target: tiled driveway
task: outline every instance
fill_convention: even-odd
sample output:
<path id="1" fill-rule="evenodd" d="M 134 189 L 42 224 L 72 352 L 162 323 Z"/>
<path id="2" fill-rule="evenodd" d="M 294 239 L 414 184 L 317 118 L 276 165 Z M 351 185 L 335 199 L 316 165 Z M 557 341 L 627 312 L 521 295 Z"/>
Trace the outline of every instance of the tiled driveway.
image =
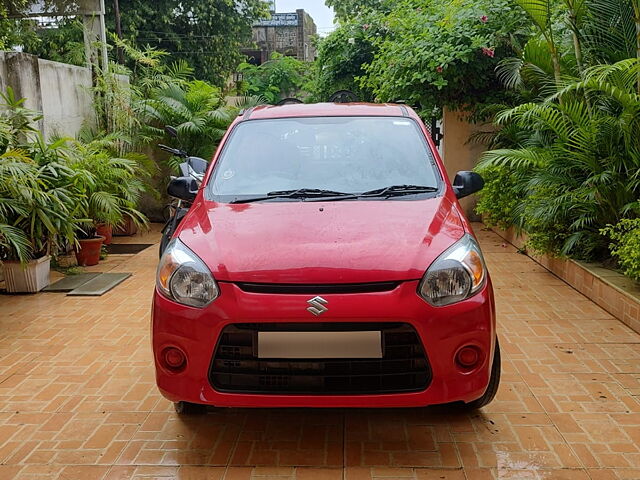
<path id="1" fill-rule="evenodd" d="M 579 480 L 640 479 L 640 336 L 488 231 L 477 228 L 495 284 L 504 374 L 496 402 L 471 416 L 430 409 L 382 410 L 221 410 L 203 417 L 180 419 L 155 389 L 149 339 L 149 308 L 157 256 L 155 247 L 133 257 L 112 257 L 101 267 L 134 272 L 134 277 L 101 298 L 74 298 L 56 294 L 0 297 L 0 479 L 117 479 L 140 478 L 220 479 L 437 479 L 556 479 Z"/>

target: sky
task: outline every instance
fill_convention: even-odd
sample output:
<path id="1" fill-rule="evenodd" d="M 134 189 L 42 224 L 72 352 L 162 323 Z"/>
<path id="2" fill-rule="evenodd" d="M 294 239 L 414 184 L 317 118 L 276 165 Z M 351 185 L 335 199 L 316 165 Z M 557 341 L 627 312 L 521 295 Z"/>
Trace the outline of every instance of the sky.
<path id="1" fill-rule="evenodd" d="M 331 32 L 335 27 L 333 24 L 334 15 L 333 10 L 325 5 L 324 0 L 276 0 L 276 11 L 284 13 L 293 12 L 297 9 L 302 8 L 312 16 L 318 29 L 318 33 L 322 36 L 324 36 Z"/>

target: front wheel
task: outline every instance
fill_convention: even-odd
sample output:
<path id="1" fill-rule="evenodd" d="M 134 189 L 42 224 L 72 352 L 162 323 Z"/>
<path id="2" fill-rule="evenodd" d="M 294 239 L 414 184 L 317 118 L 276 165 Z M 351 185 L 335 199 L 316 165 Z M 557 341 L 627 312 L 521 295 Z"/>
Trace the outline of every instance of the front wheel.
<path id="1" fill-rule="evenodd" d="M 498 340 L 496 338 L 496 343 L 493 362 L 492 365 L 491 374 L 487 388 L 483 396 L 469 403 L 460 405 L 461 409 L 466 411 L 477 410 L 489 404 L 495 397 L 499 386 L 501 374 L 501 358 Z"/>
<path id="2" fill-rule="evenodd" d="M 206 405 L 196 404 L 188 402 L 180 401 L 174 403 L 174 408 L 176 412 L 181 415 L 196 415 L 205 414 L 207 410 Z"/>

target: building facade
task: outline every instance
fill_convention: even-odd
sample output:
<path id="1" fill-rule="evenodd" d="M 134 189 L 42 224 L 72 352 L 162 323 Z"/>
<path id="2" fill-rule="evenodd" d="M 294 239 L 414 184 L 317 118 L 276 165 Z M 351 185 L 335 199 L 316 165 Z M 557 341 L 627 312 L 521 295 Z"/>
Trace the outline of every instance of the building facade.
<path id="1" fill-rule="evenodd" d="M 268 60 L 274 51 L 284 55 L 294 57 L 302 61 L 313 61 L 317 55 L 314 43 L 314 37 L 317 33 L 317 28 L 313 19 L 304 9 L 299 9 L 292 13 L 272 13 L 270 19 L 262 20 L 255 23 L 252 28 L 253 34 L 252 43 L 254 44 L 252 48 L 243 49 L 243 53 L 248 57 L 250 63 L 260 65 Z"/>

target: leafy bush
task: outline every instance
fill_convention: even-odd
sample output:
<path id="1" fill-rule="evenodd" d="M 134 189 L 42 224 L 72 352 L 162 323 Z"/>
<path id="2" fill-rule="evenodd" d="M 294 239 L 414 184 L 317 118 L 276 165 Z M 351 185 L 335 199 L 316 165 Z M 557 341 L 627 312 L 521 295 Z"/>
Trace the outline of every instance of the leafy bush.
<path id="1" fill-rule="evenodd" d="M 314 66 L 314 76 L 313 87 L 314 99 L 318 101 L 326 101 L 334 93 L 340 90 L 348 90 L 353 92 L 363 101 L 372 101 L 374 96 L 370 88 L 361 85 L 360 78 L 367 75 L 363 67 L 374 59 L 375 48 L 371 40 L 377 35 L 370 30 L 380 28 L 372 26 L 373 19 L 359 18 L 357 20 L 347 21 L 325 38 L 321 40 L 318 49 L 318 57 Z"/>
<path id="2" fill-rule="evenodd" d="M 222 89 L 202 80 L 190 80 L 190 70 L 185 64 L 176 64 L 167 69 L 161 69 L 160 74 L 139 79 L 139 85 L 134 88 L 135 98 L 135 111 L 139 116 L 141 127 L 136 136 L 148 144 L 163 143 L 183 150 L 194 156 L 210 159 L 226 131 L 241 109 L 248 108 L 264 103 L 264 98 L 251 95 L 237 98 L 234 104 L 226 105 Z M 175 127 L 178 133 L 178 140 L 168 136 L 163 128 L 168 125 Z M 167 162 L 170 168 L 175 169 L 184 160 L 171 157 Z M 142 60 L 147 61 L 149 52 L 141 53 L 129 48 L 129 53 L 140 56 Z"/>
<path id="3" fill-rule="evenodd" d="M 617 260 L 623 272 L 630 277 L 640 281 L 640 219 L 624 219 L 615 225 L 609 225 L 600 232 L 612 240 L 609 246 L 611 253 Z"/>
<path id="4" fill-rule="evenodd" d="M 207 158 L 211 157 L 223 135 L 236 114 L 237 110 L 222 104 L 222 95 L 220 89 L 202 81 L 195 80 L 183 83 L 172 83 L 162 87 L 152 89 L 149 93 L 149 98 L 140 102 L 145 119 L 147 135 L 158 140 L 165 139 L 164 125 L 171 125 L 177 129 L 180 140 L 180 147 L 191 155 Z"/>
<path id="5" fill-rule="evenodd" d="M 258 66 L 247 63 L 243 63 L 238 67 L 238 71 L 244 74 L 243 85 L 243 92 L 250 95 L 263 97 L 269 104 L 274 104 L 285 98 L 306 95 L 303 88 L 308 81 L 309 65 L 297 59 L 274 52 L 271 56 L 270 60 Z"/>
<path id="6" fill-rule="evenodd" d="M 526 103 L 497 115 L 497 124 L 516 124 L 526 135 L 526 140 L 520 146 L 489 151 L 482 157 L 481 166 L 499 166 L 519 173 L 515 180 L 523 191 L 523 206 L 515 222 L 532 236 L 539 235 L 547 239 L 538 246 L 546 252 L 567 254 L 586 259 L 600 258 L 607 253 L 607 242 L 599 230 L 607 224 L 616 224 L 623 218 L 640 214 L 640 155 L 640 139 L 637 134 L 640 128 L 640 97 L 637 93 L 637 79 L 640 72 L 640 62 L 634 58 L 613 64 L 593 67 L 586 70 L 582 80 L 569 81 L 559 92 L 542 103 Z"/>
<path id="7" fill-rule="evenodd" d="M 74 141 L 68 165 L 77 172 L 80 179 L 75 185 L 79 197 L 83 199 L 83 206 L 84 214 L 90 221 L 83 224 L 78 234 L 84 238 L 94 238 L 96 224 L 105 224 L 113 226 L 121 225 L 127 215 L 139 226 L 146 225 L 147 219 L 136 209 L 141 193 L 147 189 L 144 181 L 148 174 L 136 160 L 134 156 L 127 158 L 116 157 L 105 146 L 105 140 L 95 140 L 89 144 Z"/>
<path id="8" fill-rule="evenodd" d="M 9 88 L 1 106 L 3 112 L 0 116 L 0 260 L 25 260 L 49 254 L 55 255 L 68 246 L 76 243 L 78 236 L 92 237 L 96 223 L 120 224 L 126 214 L 141 226 L 147 220 L 135 209 L 139 196 L 144 189 L 145 172 L 138 154 L 128 154 L 122 158 L 114 153 L 121 145 L 116 134 L 95 139 L 87 143 L 66 138 L 54 138 L 47 142 L 33 126 L 39 115 L 23 107 L 24 99 L 16 100 Z"/>
<path id="9" fill-rule="evenodd" d="M 69 153 L 67 141 L 62 139 L 47 143 L 39 132 L 32 125 L 40 117 L 37 113 L 23 107 L 24 99 L 16 99 L 10 87 L 6 94 L 0 94 L 3 101 L 0 107 L 3 111 L 0 120 L 0 260 L 21 260 L 56 253 L 63 244 L 74 242 L 76 229 L 83 216 L 82 197 L 75 195 L 75 186 L 79 176 L 68 164 Z"/>
<path id="10" fill-rule="evenodd" d="M 476 210 L 478 214 L 482 215 L 484 223 L 490 227 L 497 227 L 503 229 L 509 228 L 514 222 L 514 210 L 518 204 L 522 201 L 520 193 L 516 189 L 516 175 L 508 169 L 503 167 L 490 166 L 479 170 L 485 182 L 485 186 L 479 194 L 479 198 Z"/>
<path id="11" fill-rule="evenodd" d="M 365 68 L 367 75 L 361 79 L 362 85 L 372 89 L 378 99 L 384 101 L 395 101 L 402 100 L 413 105 L 420 105 L 426 113 L 444 106 L 455 108 L 475 108 L 484 103 L 493 103 L 505 94 L 493 72 L 500 59 L 512 55 L 514 42 L 523 35 L 527 27 L 525 15 L 509 0 L 475 0 L 471 2 L 454 1 L 446 2 L 415 0 L 403 0 L 395 3 L 391 13 L 378 17 L 376 33 L 371 39 L 377 50 L 375 57 Z M 384 28 L 386 32 L 380 33 L 379 28 Z"/>

